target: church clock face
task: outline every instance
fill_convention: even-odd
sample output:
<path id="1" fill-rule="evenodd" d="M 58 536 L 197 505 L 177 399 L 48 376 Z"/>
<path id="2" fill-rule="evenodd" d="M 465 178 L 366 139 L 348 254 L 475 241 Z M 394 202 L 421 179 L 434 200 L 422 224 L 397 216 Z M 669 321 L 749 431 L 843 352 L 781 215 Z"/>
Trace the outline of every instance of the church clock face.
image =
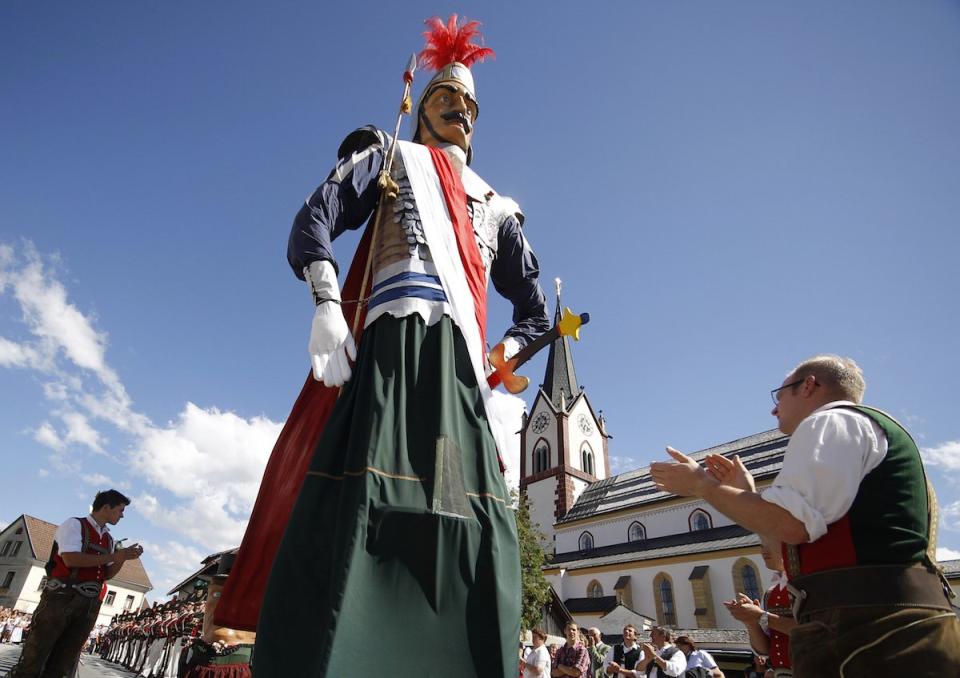
<path id="1" fill-rule="evenodd" d="M 542 433 L 547 427 L 549 423 L 549 417 L 547 413 L 541 411 L 534 420 L 532 426 L 534 433 Z"/>
<path id="2" fill-rule="evenodd" d="M 582 433 L 586 435 L 590 435 L 593 431 L 592 425 L 589 419 L 586 414 L 581 413 L 578 417 L 577 421 L 580 429 Z"/>

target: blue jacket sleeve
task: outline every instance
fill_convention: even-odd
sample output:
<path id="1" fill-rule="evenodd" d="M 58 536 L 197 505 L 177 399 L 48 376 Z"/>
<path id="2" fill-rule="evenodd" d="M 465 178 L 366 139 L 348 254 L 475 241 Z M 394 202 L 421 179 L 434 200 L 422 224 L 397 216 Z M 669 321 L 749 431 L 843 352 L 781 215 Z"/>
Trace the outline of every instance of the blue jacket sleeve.
<path id="1" fill-rule="evenodd" d="M 339 162 L 327 178 L 307 199 L 295 217 L 288 241 L 287 259 L 297 277 L 304 280 L 304 269 L 317 260 L 329 260 L 339 273 L 339 268 L 332 250 L 332 241 L 346 230 L 357 229 L 365 223 L 375 208 L 378 197 L 377 177 L 383 162 L 386 135 L 371 127 L 364 127 L 349 135 L 338 150 Z"/>
<path id="2" fill-rule="evenodd" d="M 497 255 L 491 266 L 491 279 L 497 292 L 513 304 L 513 325 L 504 335 L 517 339 L 521 349 L 537 337 L 551 328 L 546 309 L 546 299 L 539 283 L 539 266 L 537 258 L 525 238 L 519 220 L 513 215 L 505 220 L 499 231 Z"/>

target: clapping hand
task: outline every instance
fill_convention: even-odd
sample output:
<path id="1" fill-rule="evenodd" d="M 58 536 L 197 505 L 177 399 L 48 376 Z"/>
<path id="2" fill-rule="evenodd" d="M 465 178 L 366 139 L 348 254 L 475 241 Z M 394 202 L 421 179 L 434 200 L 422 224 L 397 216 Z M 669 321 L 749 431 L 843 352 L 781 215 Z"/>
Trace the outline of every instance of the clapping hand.
<path id="1" fill-rule="evenodd" d="M 712 478 L 702 469 L 696 461 L 673 448 L 668 446 L 665 451 L 675 460 L 671 462 L 656 462 L 650 465 L 651 476 L 658 488 L 682 496 L 699 496 L 706 484 L 713 482 Z"/>
<path id="2" fill-rule="evenodd" d="M 741 622 L 746 623 L 756 622 L 759 618 L 763 611 L 758 600 L 752 600 L 743 593 L 738 593 L 735 601 L 726 601 L 723 603 L 734 618 Z"/>
<path id="3" fill-rule="evenodd" d="M 705 460 L 705 467 L 708 474 L 722 484 L 752 492 L 756 491 L 752 474 L 748 471 L 737 454 L 732 459 L 716 454 L 709 454 Z"/>

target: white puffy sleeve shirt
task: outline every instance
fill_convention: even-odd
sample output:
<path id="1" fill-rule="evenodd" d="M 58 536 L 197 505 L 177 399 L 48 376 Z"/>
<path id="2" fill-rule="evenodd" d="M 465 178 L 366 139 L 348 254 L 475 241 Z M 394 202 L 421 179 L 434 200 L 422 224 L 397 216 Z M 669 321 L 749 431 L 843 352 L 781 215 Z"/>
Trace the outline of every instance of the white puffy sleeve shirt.
<path id="1" fill-rule="evenodd" d="M 54 538 L 57 543 L 59 553 L 82 553 L 82 528 L 79 521 L 75 518 L 69 518 L 57 527 Z M 90 516 L 84 518 L 90 525 L 95 532 L 99 535 L 109 531 L 109 527 L 105 524 L 102 529 Z"/>
<path id="2" fill-rule="evenodd" d="M 836 409 L 840 406 L 852 406 L 856 404 L 846 401 L 837 401 L 823 405 L 800 423 L 789 440 L 784 457 L 782 469 L 769 487 L 762 491 L 761 498 L 781 507 L 803 523 L 811 543 L 827 533 L 827 526 L 843 517 L 851 507 L 863 478 L 881 463 L 887 452 L 887 439 L 880 426 L 867 416 L 849 409 Z"/>
<path id="3" fill-rule="evenodd" d="M 666 676 L 670 678 L 676 678 L 682 676 L 687 667 L 687 659 L 683 652 L 677 649 L 666 663 L 662 671 L 655 664 L 649 678 L 662 678 Z M 668 645 L 667 647 L 672 647 L 672 645 Z"/>

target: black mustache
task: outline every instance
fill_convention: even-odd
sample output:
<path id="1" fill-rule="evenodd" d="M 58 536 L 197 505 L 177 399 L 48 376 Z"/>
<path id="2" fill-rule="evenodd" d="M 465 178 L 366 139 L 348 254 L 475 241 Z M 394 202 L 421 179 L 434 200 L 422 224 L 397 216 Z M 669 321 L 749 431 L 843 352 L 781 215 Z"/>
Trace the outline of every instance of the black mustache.
<path id="1" fill-rule="evenodd" d="M 442 113 L 441 118 L 448 122 L 456 120 L 463 122 L 468 133 L 473 129 L 470 121 L 462 112 L 449 112 L 447 113 Z"/>

